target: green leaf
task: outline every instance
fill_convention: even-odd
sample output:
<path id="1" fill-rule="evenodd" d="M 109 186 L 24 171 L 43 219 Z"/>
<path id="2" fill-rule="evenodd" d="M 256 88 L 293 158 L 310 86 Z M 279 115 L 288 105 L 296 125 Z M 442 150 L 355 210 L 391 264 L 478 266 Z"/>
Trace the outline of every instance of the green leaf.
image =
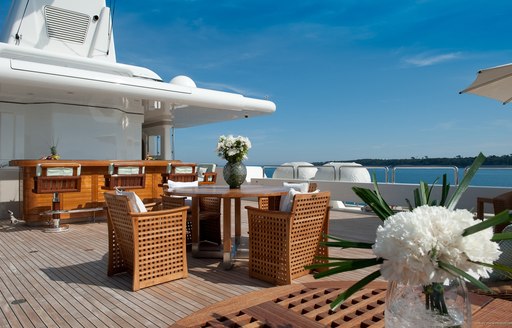
<path id="1" fill-rule="evenodd" d="M 412 211 L 414 209 L 409 199 L 405 198 L 407 199 L 405 199 L 408 205 L 409 209 L 409 211 Z"/>
<path id="2" fill-rule="evenodd" d="M 349 241 L 330 235 L 326 235 L 324 236 L 330 240 L 323 242 L 319 242 L 322 244 L 321 245 L 333 247 L 352 248 L 362 248 L 366 249 L 371 248 L 373 244 L 364 242 L 357 242 Z"/>
<path id="3" fill-rule="evenodd" d="M 316 273 L 314 276 L 317 279 L 339 273 L 356 270 L 364 268 L 369 267 L 383 263 L 383 259 L 372 258 L 374 259 L 355 259 L 344 261 L 339 262 L 329 263 L 329 265 L 325 265 L 322 263 L 317 263 L 304 267 L 309 270 L 322 267 L 332 267 L 329 270 Z"/>
<path id="4" fill-rule="evenodd" d="M 414 208 L 421 206 L 421 201 L 420 192 L 418 188 L 417 188 L 413 190 L 414 200 Z"/>
<path id="5" fill-rule="evenodd" d="M 482 165 L 486 158 L 481 152 L 475 159 L 465 175 L 463 179 L 450 199 L 446 203 L 446 207 L 451 210 L 454 210 L 458 202 L 463 194 L 467 189 L 472 179 L 481 165 Z"/>
<path id="6" fill-rule="evenodd" d="M 370 274 L 354 284 L 345 291 L 340 294 L 330 305 L 330 308 L 334 310 L 336 308 L 356 292 L 377 278 L 381 275 L 380 269 Z"/>
<path id="7" fill-rule="evenodd" d="M 315 256 L 315 259 L 320 260 L 324 260 L 341 261 L 345 261 L 354 260 L 354 258 L 336 257 L 331 257 L 319 256 Z M 373 258 L 358 258 L 356 259 L 361 260 L 365 259 L 367 260 L 370 259 L 375 259 Z"/>
<path id="8" fill-rule="evenodd" d="M 478 232 L 493 226 L 504 223 L 510 222 L 512 219 L 512 215 L 510 215 L 508 210 L 506 210 L 491 218 L 484 220 L 479 223 L 465 229 L 463 232 L 462 236 L 467 236 Z"/>
<path id="9" fill-rule="evenodd" d="M 429 205 L 428 188 L 428 184 L 424 183 L 426 182 L 421 181 L 420 184 L 419 190 L 420 202 L 421 205 Z"/>
<path id="10" fill-rule="evenodd" d="M 443 174 L 442 186 L 441 195 L 441 200 L 439 206 L 445 206 L 448 196 L 450 188 L 450 186 L 447 182 L 447 175 L 445 174 Z"/>
<path id="11" fill-rule="evenodd" d="M 448 272 L 448 273 L 460 276 L 469 281 L 474 285 L 479 288 L 483 290 L 488 292 L 492 292 L 487 286 L 477 279 L 456 267 L 447 263 L 438 260 L 438 264 L 440 268 Z"/>
<path id="12" fill-rule="evenodd" d="M 508 232 L 504 233 L 495 233 L 491 239 L 491 241 L 495 241 L 510 240 L 512 239 L 512 232 Z"/>
<path id="13" fill-rule="evenodd" d="M 495 263 L 491 264 L 485 263 L 484 262 L 470 261 L 470 262 L 474 263 L 487 267 L 491 268 L 494 270 L 502 271 L 506 273 L 507 275 L 512 277 L 512 268 L 507 266 Z"/>
<path id="14" fill-rule="evenodd" d="M 430 206 L 436 206 L 437 201 L 435 200 L 430 200 L 432 193 L 432 191 L 435 185 L 439 179 L 440 178 L 436 178 L 433 183 L 432 183 L 428 189 L 427 197 L 427 201 Z M 428 187 L 428 185 L 425 186 Z"/>
<path id="15" fill-rule="evenodd" d="M 394 214 L 394 213 L 389 206 L 380 195 L 377 185 L 375 183 L 376 192 L 369 189 L 357 187 L 353 187 L 352 189 L 360 199 L 368 205 L 374 211 L 377 216 L 383 220 L 387 219 L 390 216 Z"/>
<path id="16" fill-rule="evenodd" d="M 371 249 L 373 245 L 369 243 L 348 241 L 342 240 L 344 241 L 334 241 L 320 242 L 320 245 L 328 247 L 352 248 Z"/>

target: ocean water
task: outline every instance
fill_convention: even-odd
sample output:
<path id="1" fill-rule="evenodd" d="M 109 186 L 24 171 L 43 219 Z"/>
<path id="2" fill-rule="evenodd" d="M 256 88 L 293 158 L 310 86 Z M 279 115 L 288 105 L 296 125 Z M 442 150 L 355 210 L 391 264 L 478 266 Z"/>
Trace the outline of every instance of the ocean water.
<path id="1" fill-rule="evenodd" d="M 446 173 L 448 182 L 452 186 L 456 184 L 456 176 L 458 176 L 458 183 L 461 182 L 464 176 L 464 168 L 458 168 L 458 172 L 449 167 L 440 169 L 436 168 L 414 168 L 414 169 L 399 167 L 395 167 L 394 183 L 412 183 L 416 184 L 422 181 L 431 184 L 438 179 L 436 184 L 442 184 L 442 176 Z M 486 167 L 482 167 L 472 179 L 471 185 L 478 186 L 508 187 L 512 187 L 512 168 Z M 369 168 L 370 174 L 375 174 L 378 182 L 392 182 L 392 168 L 389 168 L 386 181 L 386 168 Z M 264 167 L 265 176 L 271 177 L 276 168 L 274 167 Z"/>
<path id="2" fill-rule="evenodd" d="M 421 181 L 431 184 L 437 180 L 436 184 L 442 184 L 442 178 L 443 174 L 447 174 L 447 180 L 450 185 L 454 185 L 461 182 L 465 173 L 464 168 L 459 168 L 457 172 L 454 170 L 449 168 L 445 169 L 428 169 L 420 168 L 410 169 L 396 167 L 394 181 L 396 183 L 418 183 Z M 472 179 L 470 185 L 479 186 L 512 187 L 512 168 L 481 168 Z M 384 169 L 376 170 L 370 169 L 371 172 L 375 172 L 379 182 L 384 182 L 385 178 Z M 388 182 L 392 182 L 392 173 L 390 170 L 388 178 Z M 458 176 L 458 181 L 456 181 L 456 176 Z"/>

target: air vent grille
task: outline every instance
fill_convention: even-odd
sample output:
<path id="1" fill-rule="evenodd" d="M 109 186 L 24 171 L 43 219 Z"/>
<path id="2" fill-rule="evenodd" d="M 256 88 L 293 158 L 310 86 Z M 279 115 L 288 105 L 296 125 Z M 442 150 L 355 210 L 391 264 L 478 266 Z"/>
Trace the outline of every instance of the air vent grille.
<path id="1" fill-rule="evenodd" d="M 83 44 L 87 35 L 90 19 L 88 15 L 79 12 L 75 12 L 52 6 L 45 6 L 45 16 L 47 33 L 48 37 L 71 42 L 79 43 Z"/>

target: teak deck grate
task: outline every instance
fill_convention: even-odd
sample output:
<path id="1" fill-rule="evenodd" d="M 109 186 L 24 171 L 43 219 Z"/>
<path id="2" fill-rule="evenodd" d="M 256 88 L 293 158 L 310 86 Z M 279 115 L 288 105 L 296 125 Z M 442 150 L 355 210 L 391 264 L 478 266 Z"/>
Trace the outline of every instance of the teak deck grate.
<path id="1" fill-rule="evenodd" d="M 297 292 L 291 293 L 277 298 L 267 303 L 274 303 L 284 308 L 282 312 L 283 320 L 286 320 L 286 310 L 301 314 L 304 319 L 308 319 L 310 323 L 315 322 L 324 327 L 384 327 L 384 317 L 385 289 L 365 289 L 357 293 L 343 304 L 336 311 L 330 310 L 330 305 L 342 291 L 340 288 L 328 288 L 318 289 L 304 288 Z M 253 316 L 254 309 L 258 307 L 258 313 L 262 313 L 261 308 L 265 307 L 266 303 L 228 314 L 215 314 L 216 318 L 204 323 L 199 327 L 270 327 L 261 316 Z M 293 322 L 289 322 L 289 327 L 298 326 Z M 269 306 L 269 311 L 275 310 Z"/>

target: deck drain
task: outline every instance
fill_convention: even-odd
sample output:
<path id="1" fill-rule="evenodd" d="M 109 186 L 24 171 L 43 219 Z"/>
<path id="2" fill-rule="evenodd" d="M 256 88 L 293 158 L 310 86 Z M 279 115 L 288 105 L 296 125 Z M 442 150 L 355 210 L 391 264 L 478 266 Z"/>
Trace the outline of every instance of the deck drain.
<path id="1" fill-rule="evenodd" d="M 19 299 L 12 301 L 11 304 L 14 305 L 22 304 L 27 302 L 27 300 L 25 299 Z"/>
<path id="2" fill-rule="evenodd" d="M 37 250 L 33 250 L 29 251 L 29 253 L 36 253 L 39 251 Z"/>

